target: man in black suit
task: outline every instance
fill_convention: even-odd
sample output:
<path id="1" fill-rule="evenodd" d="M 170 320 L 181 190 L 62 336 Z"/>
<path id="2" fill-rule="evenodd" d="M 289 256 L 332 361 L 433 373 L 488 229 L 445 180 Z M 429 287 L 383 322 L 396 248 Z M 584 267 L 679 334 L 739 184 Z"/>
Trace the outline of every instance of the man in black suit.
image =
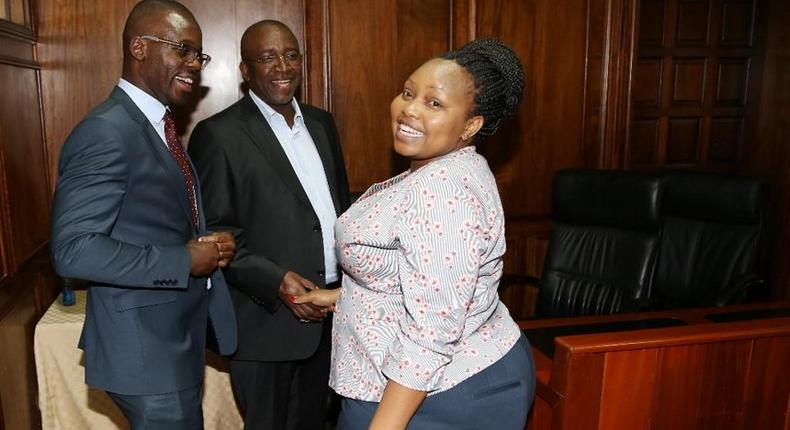
<path id="1" fill-rule="evenodd" d="M 212 228 L 232 231 L 238 244 L 236 258 L 225 270 L 237 313 L 239 329 L 239 346 L 229 365 L 234 394 L 245 418 L 245 429 L 322 429 L 324 423 L 328 381 L 331 326 L 324 309 L 292 303 L 290 298 L 316 288 L 336 288 L 341 276 L 334 250 L 334 222 L 349 205 L 348 185 L 339 139 L 333 118 L 328 112 L 296 102 L 294 96 L 302 79 L 302 58 L 296 38 L 284 24 L 276 21 L 260 21 L 246 30 L 241 41 L 241 73 L 250 90 L 243 98 L 223 111 L 199 123 L 192 134 L 189 151 L 196 165 L 203 189 L 208 222 Z"/>
<path id="2" fill-rule="evenodd" d="M 181 4 L 166 0 L 143 0 L 130 13 L 123 32 L 123 73 L 111 95 L 76 126 L 61 150 L 51 224 L 51 249 L 54 267 L 61 276 L 88 280 L 88 297 L 80 347 L 84 350 L 86 383 L 106 391 L 126 416 L 132 429 L 203 429 L 201 401 L 207 331 L 215 335 L 219 351 L 228 355 L 236 349 L 237 330 L 231 297 L 220 270 L 232 258 L 235 245 L 230 233 L 207 233 L 197 180 L 175 129 L 171 108 L 185 104 L 210 58 L 202 52 L 202 32 L 193 15 Z"/>

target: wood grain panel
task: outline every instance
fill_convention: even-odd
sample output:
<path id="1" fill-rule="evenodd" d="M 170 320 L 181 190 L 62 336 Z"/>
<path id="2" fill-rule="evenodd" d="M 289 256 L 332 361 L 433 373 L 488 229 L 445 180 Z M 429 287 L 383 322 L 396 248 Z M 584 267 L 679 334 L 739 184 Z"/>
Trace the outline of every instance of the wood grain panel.
<path id="1" fill-rule="evenodd" d="M 666 154 L 666 162 L 669 164 L 682 164 L 693 163 L 696 161 L 700 140 L 701 122 L 700 118 L 670 118 Z"/>
<path id="2" fill-rule="evenodd" d="M 546 1 L 527 2 L 499 1 L 477 2 L 477 37 L 496 36 L 512 46 L 522 60 L 526 77 L 524 98 L 515 118 L 504 125 L 497 135 L 480 145 L 481 152 L 487 157 L 496 175 L 506 213 L 511 217 L 528 216 L 548 216 L 550 212 L 550 185 L 554 172 L 562 168 L 582 165 L 583 114 L 585 63 L 586 17 L 584 8 L 569 4 Z"/>
<path id="3" fill-rule="evenodd" d="M 122 27 L 128 12 L 136 1 L 126 0 L 109 2 L 98 0 L 41 0 L 37 6 L 38 40 L 37 57 L 42 67 L 41 76 L 41 88 L 46 140 L 49 151 L 50 176 L 53 184 L 56 179 L 56 163 L 60 148 L 71 130 L 89 110 L 106 98 L 120 77 L 122 60 L 121 43 Z"/>
<path id="4" fill-rule="evenodd" d="M 790 46 L 787 42 L 790 38 L 790 2 L 762 2 L 765 23 L 756 28 L 762 28 L 766 55 L 761 73 L 755 73 L 761 82 L 759 109 L 754 135 L 746 134 L 746 139 L 753 139 L 742 153 L 745 157 L 741 173 L 760 177 L 769 191 L 766 195 L 766 218 L 763 251 L 762 267 L 768 278 L 774 297 L 790 298 L 790 267 L 788 255 L 788 244 L 790 240 L 790 224 L 787 219 L 790 212 L 790 130 L 790 86 Z"/>
<path id="5" fill-rule="evenodd" d="M 637 60 L 634 69 L 634 77 L 632 87 L 632 100 L 635 105 L 648 106 L 659 106 L 662 89 L 662 78 L 663 58 L 641 58 Z"/>
<path id="6" fill-rule="evenodd" d="M 4 285 L 6 280 L 11 274 L 12 270 L 10 244 L 10 223 L 8 207 L 8 184 L 6 180 L 6 176 L 4 164 L 4 155 L 3 124 L 0 120 L 0 289 Z"/>
<path id="7" fill-rule="evenodd" d="M 706 429 L 740 428 L 743 422 L 743 415 L 736 413 L 743 408 L 752 344 L 752 340 L 742 340 L 729 342 L 672 347 L 662 349 L 658 371 L 657 390 L 654 405 L 673 414 L 655 414 L 652 429 L 676 429 L 683 428 Z"/>
<path id="8" fill-rule="evenodd" d="M 716 90 L 715 104 L 719 106 L 736 106 L 740 107 L 745 105 L 747 97 L 747 89 L 749 70 L 749 58 L 720 58 L 718 68 Z"/>
<path id="9" fill-rule="evenodd" d="M 602 405 L 598 422 L 598 428 L 616 430 L 646 429 L 650 427 L 650 421 L 654 411 L 654 395 L 658 377 L 657 371 L 659 354 L 657 349 L 641 349 L 643 350 L 625 351 L 606 354 L 603 372 L 605 376 L 602 389 L 600 401 Z"/>
<path id="10" fill-rule="evenodd" d="M 636 128 L 644 118 L 659 118 L 658 139 L 654 150 L 636 146 L 628 148 L 625 163 L 628 168 L 657 170 L 670 165 L 689 169 L 733 172 L 741 161 L 740 157 L 748 153 L 748 148 L 725 146 L 743 139 L 739 136 L 723 137 L 721 124 L 714 123 L 713 117 L 742 117 L 744 122 L 742 133 L 749 133 L 757 115 L 752 94 L 757 84 L 753 76 L 752 65 L 763 55 L 753 46 L 734 42 L 753 27 L 755 14 L 754 2 L 743 0 L 666 0 L 663 40 L 666 46 L 658 47 L 650 43 L 642 43 L 638 49 L 638 58 L 660 58 L 664 65 L 662 73 L 665 83 L 658 105 L 647 104 L 640 97 L 647 91 L 640 85 L 639 74 L 635 73 L 631 102 L 632 106 L 631 125 Z M 698 118 L 697 131 L 676 121 L 677 117 Z M 732 31 L 732 42 L 728 44 L 722 41 L 720 35 Z M 650 165 L 644 154 L 658 154 Z M 643 14 L 655 12 L 641 10 L 642 20 L 650 20 Z M 717 126 L 717 137 L 711 136 Z M 714 142 L 726 145 L 714 147 Z"/>
<path id="11" fill-rule="evenodd" d="M 34 42 L 21 38 L 10 37 L 5 35 L 0 35 L 0 39 L 2 42 L 0 45 L 0 63 L 30 67 L 37 67 L 37 65 L 34 61 L 33 56 L 33 48 Z"/>
<path id="12" fill-rule="evenodd" d="M 631 125 L 631 138 L 628 151 L 631 163 L 636 166 L 643 165 L 649 166 L 657 163 L 657 154 L 659 131 L 659 120 L 655 118 L 648 118 L 644 119 L 634 119 Z"/>
<path id="13" fill-rule="evenodd" d="M 684 46 L 691 46 L 695 47 L 707 45 L 708 35 L 708 24 L 709 4 L 709 0 L 691 0 L 689 1 L 679 1 L 677 7 L 677 27 L 675 39 L 675 46 L 679 47 Z"/>
<path id="14" fill-rule="evenodd" d="M 705 86 L 705 78 L 706 60 L 703 58 L 686 58 L 682 59 L 677 59 L 674 63 L 675 70 L 673 74 L 674 78 L 673 87 L 672 100 L 673 104 L 693 104 L 701 106 L 703 98 Z"/>
<path id="15" fill-rule="evenodd" d="M 755 2 L 751 1 L 733 1 L 723 0 L 722 5 L 720 38 L 719 39 L 721 45 L 738 46 L 751 46 L 753 42 L 755 10 Z"/>
<path id="16" fill-rule="evenodd" d="M 790 336 L 781 338 L 761 339 L 755 340 L 750 369 L 745 390 L 747 398 L 745 408 L 747 412 L 742 421 L 748 424 L 748 428 L 761 429 L 777 428 L 777 424 L 784 422 L 786 427 L 788 416 L 782 417 L 782 411 L 786 411 L 790 400 L 790 378 L 775 376 L 785 374 L 786 368 L 787 352 L 790 348 Z"/>
<path id="17" fill-rule="evenodd" d="M 552 370 L 550 385 L 558 392 L 564 394 L 565 398 L 555 409 L 561 418 L 558 423 L 553 423 L 556 427 L 569 430 L 583 428 L 590 424 L 598 421 L 600 410 L 600 400 L 603 380 L 604 354 L 571 354 L 565 345 L 559 343 L 554 358 L 555 364 Z"/>
<path id="18" fill-rule="evenodd" d="M 743 139 L 743 117 L 720 117 L 712 119 L 711 130 L 711 138 L 709 152 L 709 159 L 716 161 L 721 161 L 734 162 L 737 158 L 738 153 Z"/>
<path id="19" fill-rule="evenodd" d="M 643 0 L 640 4 L 640 15 L 638 41 L 641 46 L 663 46 L 664 42 L 664 16 L 666 4 L 665 0 Z"/>
<path id="20" fill-rule="evenodd" d="M 0 122 L 4 123 L 2 132 L 4 179 L 7 185 L 7 207 L 3 209 L 8 212 L 11 267 L 15 267 L 28 258 L 38 249 L 45 244 L 48 238 L 49 206 L 50 192 L 45 151 L 42 138 L 41 121 L 36 70 L 0 64 L 0 85 L 4 90 L 3 101 L 0 105 Z"/>
<path id="21" fill-rule="evenodd" d="M 427 60 L 449 49 L 450 27 L 450 3 L 446 0 L 432 0 L 428 1 L 404 0 L 385 2 L 372 2 L 360 8 L 357 2 L 349 0 L 329 2 L 329 37 L 331 73 L 330 82 L 330 107 L 336 119 L 344 148 L 351 190 L 355 192 L 363 191 L 372 184 L 383 180 L 407 168 L 406 160 L 395 156 L 392 150 L 392 134 L 389 109 L 389 104 L 413 70 Z"/>

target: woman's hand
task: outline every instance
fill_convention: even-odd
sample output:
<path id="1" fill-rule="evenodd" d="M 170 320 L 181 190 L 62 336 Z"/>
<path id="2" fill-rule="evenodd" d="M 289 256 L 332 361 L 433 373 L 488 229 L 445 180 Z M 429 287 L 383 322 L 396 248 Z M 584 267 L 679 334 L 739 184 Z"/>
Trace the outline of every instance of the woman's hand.
<path id="1" fill-rule="evenodd" d="M 330 311 L 335 311 L 335 305 L 341 294 L 341 288 L 335 289 L 318 289 L 312 290 L 304 294 L 293 297 L 293 303 L 301 304 L 308 303 L 320 307 L 326 308 Z"/>

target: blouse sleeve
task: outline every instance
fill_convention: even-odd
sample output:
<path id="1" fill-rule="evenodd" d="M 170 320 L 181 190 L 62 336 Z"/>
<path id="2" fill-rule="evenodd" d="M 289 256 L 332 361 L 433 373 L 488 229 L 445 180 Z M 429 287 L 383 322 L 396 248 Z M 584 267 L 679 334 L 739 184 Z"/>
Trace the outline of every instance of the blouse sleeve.
<path id="1" fill-rule="evenodd" d="M 397 230 L 400 245 L 398 262 L 405 312 L 399 323 L 400 332 L 383 363 L 382 370 L 387 377 L 407 387 L 422 391 L 434 391 L 441 385 L 444 367 L 452 360 L 455 347 L 463 333 L 467 311 L 472 303 L 482 256 L 485 252 L 483 208 L 469 176 L 454 177 L 438 174 L 427 176 L 416 182 L 406 197 Z"/>

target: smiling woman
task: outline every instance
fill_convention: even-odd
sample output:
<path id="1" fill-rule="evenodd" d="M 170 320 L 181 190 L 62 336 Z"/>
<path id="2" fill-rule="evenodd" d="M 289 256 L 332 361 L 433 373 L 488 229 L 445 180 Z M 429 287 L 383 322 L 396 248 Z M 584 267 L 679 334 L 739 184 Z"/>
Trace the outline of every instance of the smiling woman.
<path id="1" fill-rule="evenodd" d="M 413 72 L 390 105 L 395 151 L 410 159 L 410 170 L 372 187 L 338 219 L 335 230 L 339 257 L 344 273 L 341 290 L 316 290 L 297 298 L 297 302 L 329 306 L 336 304 L 333 333 L 331 386 L 344 398 L 338 428 L 345 430 L 394 428 L 425 429 L 445 428 L 462 429 L 523 429 L 534 392 L 534 366 L 529 346 L 498 296 L 497 289 L 502 272 L 505 244 L 503 211 L 494 177 L 485 159 L 477 154 L 474 143 L 496 131 L 502 119 L 514 113 L 523 92 L 523 75 L 519 59 L 499 40 L 481 39 L 426 63 Z"/>

